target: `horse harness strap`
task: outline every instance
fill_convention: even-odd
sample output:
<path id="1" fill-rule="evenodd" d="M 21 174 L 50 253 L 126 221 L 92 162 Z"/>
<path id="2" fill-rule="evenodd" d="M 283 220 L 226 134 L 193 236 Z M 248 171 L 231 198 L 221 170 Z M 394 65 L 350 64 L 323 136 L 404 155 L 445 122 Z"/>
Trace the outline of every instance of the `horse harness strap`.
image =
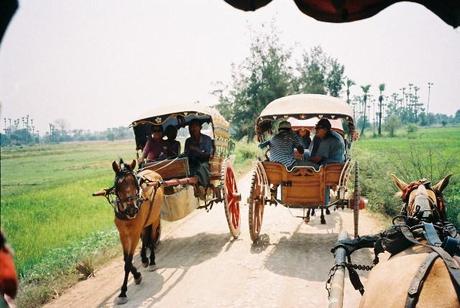
<path id="1" fill-rule="evenodd" d="M 440 247 L 431 245 L 426 245 L 420 242 L 415 239 L 407 226 L 401 226 L 401 231 L 405 238 L 409 241 L 415 244 L 424 246 L 429 248 L 433 251 L 425 261 L 421 266 L 418 272 L 412 281 L 408 293 L 408 298 L 406 302 L 406 307 L 414 307 L 417 302 L 420 291 L 423 284 L 423 280 L 425 279 L 428 272 L 437 257 L 441 257 L 445 264 L 448 271 L 458 299 L 460 299 L 460 268 L 457 263 L 445 250 Z M 429 257 L 433 254 L 436 254 L 436 257 Z M 408 303 L 414 306 L 408 306 Z M 429 260 L 432 263 L 428 263 Z M 411 297 L 414 300 L 410 300 Z M 422 271 L 424 273 L 419 273 Z"/>
<path id="2" fill-rule="evenodd" d="M 436 252 L 432 251 L 427 257 L 421 265 L 412 280 L 408 291 L 408 295 L 406 299 L 405 308 L 415 308 L 424 282 L 434 262 L 439 256 Z"/>

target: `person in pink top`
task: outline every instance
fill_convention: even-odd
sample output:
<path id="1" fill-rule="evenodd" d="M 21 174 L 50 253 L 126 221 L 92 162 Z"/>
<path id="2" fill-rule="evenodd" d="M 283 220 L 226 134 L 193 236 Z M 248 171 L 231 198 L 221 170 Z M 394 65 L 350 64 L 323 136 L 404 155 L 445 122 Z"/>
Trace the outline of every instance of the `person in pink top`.
<path id="1" fill-rule="evenodd" d="M 151 139 L 150 137 L 144 147 L 143 152 L 139 159 L 139 164 L 143 163 L 145 159 L 148 161 L 160 160 L 166 158 L 166 145 L 162 138 L 163 134 L 162 126 L 156 125 L 152 127 L 152 132 Z"/>

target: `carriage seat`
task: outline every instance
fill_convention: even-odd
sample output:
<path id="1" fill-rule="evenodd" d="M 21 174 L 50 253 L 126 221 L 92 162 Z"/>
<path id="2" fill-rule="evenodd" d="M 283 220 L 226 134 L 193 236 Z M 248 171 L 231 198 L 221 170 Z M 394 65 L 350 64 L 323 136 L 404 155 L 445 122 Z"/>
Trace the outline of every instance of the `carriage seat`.
<path id="1" fill-rule="evenodd" d="M 282 202 L 293 207 L 317 206 L 325 203 L 325 187 L 334 187 L 340 184 L 341 176 L 344 166 L 348 166 L 348 164 L 335 163 L 322 166 L 318 169 L 308 166 L 297 166 L 288 171 L 285 166 L 279 163 L 273 162 L 262 162 L 268 178 L 268 182 L 274 186 L 281 186 L 281 192 Z"/>
<path id="2" fill-rule="evenodd" d="M 158 161 L 150 162 L 145 165 L 141 170 L 151 170 L 156 172 L 160 174 L 164 181 L 165 180 L 188 177 L 190 176 L 190 172 L 189 168 L 188 159 L 187 157 L 181 157 L 183 158 L 169 159 Z"/>

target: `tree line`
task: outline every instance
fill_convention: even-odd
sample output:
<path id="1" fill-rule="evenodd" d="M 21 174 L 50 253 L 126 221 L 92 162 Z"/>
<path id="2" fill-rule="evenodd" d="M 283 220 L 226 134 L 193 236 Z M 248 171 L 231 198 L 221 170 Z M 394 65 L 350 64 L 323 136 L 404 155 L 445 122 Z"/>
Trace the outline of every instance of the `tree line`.
<path id="1" fill-rule="evenodd" d="M 249 55 L 238 65 L 232 65 L 231 80 L 230 84 L 217 83 L 216 88 L 212 93 L 218 97 L 217 109 L 231 122 L 231 133 L 237 140 L 247 135 L 248 141 L 254 138 L 254 126 L 255 120 L 268 103 L 283 96 L 302 93 L 325 94 L 337 97 L 343 94 L 346 102 L 352 106 L 357 124 L 362 135 L 366 129 L 372 129 L 373 135 L 381 135 L 383 130 L 389 131 L 389 135 L 394 135 L 395 130 L 403 124 L 414 124 L 424 126 L 439 124 L 460 123 L 460 110 L 453 116 L 429 113 L 428 104 L 422 103 L 419 93 L 420 87 L 412 83 L 401 88 L 401 93 L 394 93 L 386 96 L 384 83 L 380 84 L 374 88 L 371 84 L 358 85 L 350 78 L 345 75 L 345 66 L 336 59 L 330 56 L 319 46 L 314 47 L 309 51 L 304 51 L 299 59 L 295 59 L 292 51 L 281 44 L 276 30 L 272 27 L 270 33 L 257 34 L 250 44 Z M 358 88 L 360 95 L 350 96 L 352 87 Z M 379 95 L 374 97 L 371 93 L 373 89 L 378 90 Z M 429 88 L 434 84 L 428 83 Z"/>
<path id="2" fill-rule="evenodd" d="M 56 143 L 78 141 L 84 141 L 107 140 L 111 141 L 123 139 L 130 139 L 134 138 L 132 130 L 127 127 L 120 126 L 120 127 L 109 128 L 103 131 L 95 132 L 90 130 L 76 129 L 70 129 L 68 123 L 63 119 L 58 119 L 48 125 L 48 130 L 42 134 L 36 128 L 34 119 L 28 115 L 16 119 L 4 118 L 4 126 L 3 133 L 0 133 L 0 146 L 10 146 L 31 145 L 41 143 L 49 144 Z"/>

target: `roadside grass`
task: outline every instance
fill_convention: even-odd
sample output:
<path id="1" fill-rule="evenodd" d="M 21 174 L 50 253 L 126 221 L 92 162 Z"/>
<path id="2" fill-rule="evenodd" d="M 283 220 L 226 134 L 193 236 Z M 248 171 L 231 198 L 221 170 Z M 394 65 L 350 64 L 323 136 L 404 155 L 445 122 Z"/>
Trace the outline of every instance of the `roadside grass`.
<path id="1" fill-rule="evenodd" d="M 237 177 L 241 176 L 245 174 L 253 168 L 254 160 L 258 157 L 262 157 L 263 153 L 254 142 L 248 143 L 244 139 L 235 143 L 234 155 L 235 155 L 234 167 Z"/>
<path id="2" fill-rule="evenodd" d="M 369 198 L 369 209 L 391 216 L 399 212 L 401 205 L 400 199 L 394 195 L 398 189 L 393 185 L 390 175 L 392 173 L 408 183 L 416 179 L 426 178 L 434 184 L 448 174 L 454 174 L 443 193 L 447 203 L 448 216 L 450 221 L 460 228 L 460 158 L 458 154 L 460 147 L 460 127 L 441 127 L 437 128 L 419 128 L 415 131 L 408 133 L 406 129 L 398 131 L 397 137 L 386 137 L 374 138 L 366 136 L 354 144 L 353 157 L 360 163 L 360 181 L 362 188 L 362 194 Z"/>
<path id="3" fill-rule="evenodd" d="M 113 211 L 103 198 L 91 198 L 91 193 L 100 188 L 111 187 L 113 179 L 111 162 L 121 157 L 128 161 L 134 158 L 134 142 L 119 141 L 117 142 L 91 142 L 6 148 L 1 148 L 1 227 L 15 251 L 15 262 L 21 282 L 21 287 L 17 302 L 18 306 L 32 307 L 41 305 L 78 277 L 75 265 L 90 258 L 95 260 L 90 263 L 97 264 L 97 258 L 105 259 L 119 250 L 118 235 L 113 223 Z"/>

